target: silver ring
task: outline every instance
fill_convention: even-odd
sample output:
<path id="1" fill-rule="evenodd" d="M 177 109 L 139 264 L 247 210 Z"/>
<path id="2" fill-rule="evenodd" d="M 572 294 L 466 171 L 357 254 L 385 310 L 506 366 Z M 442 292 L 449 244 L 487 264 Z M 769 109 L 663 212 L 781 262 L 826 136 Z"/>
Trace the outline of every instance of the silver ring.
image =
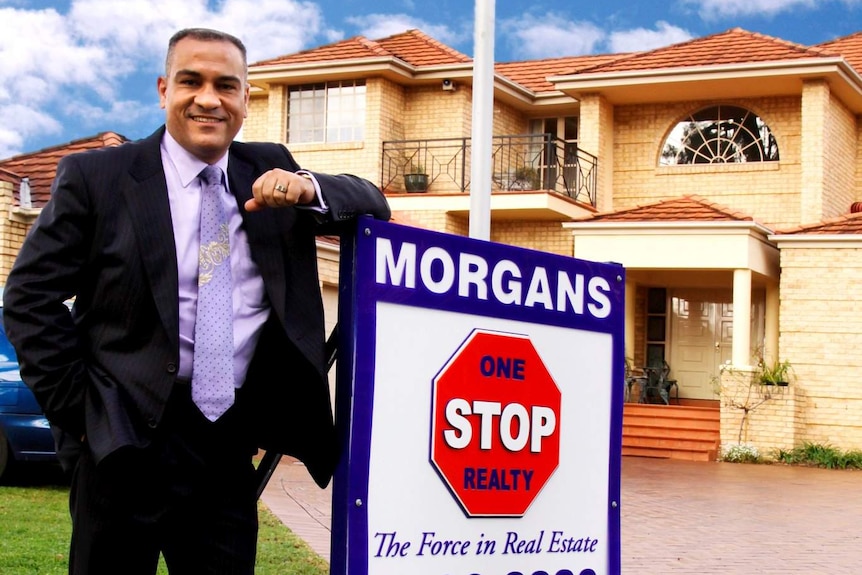
<path id="1" fill-rule="evenodd" d="M 286 193 L 287 192 L 287 188 L 283 185 L 279 183 L 280 184 L 276 184 L 274 188 L 275 190 L 282 193 Z"/>

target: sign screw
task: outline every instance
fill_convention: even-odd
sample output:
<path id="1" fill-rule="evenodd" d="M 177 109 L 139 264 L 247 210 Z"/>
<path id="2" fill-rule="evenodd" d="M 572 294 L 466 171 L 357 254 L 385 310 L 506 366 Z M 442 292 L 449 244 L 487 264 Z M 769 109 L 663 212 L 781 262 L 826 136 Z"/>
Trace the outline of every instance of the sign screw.
<path id="1" fill-rule="evenodd" d="M 371 234 L 371 230 L 369 228 L 365 228 L 364 231 L 364 235 L 366 236 L 370 236 Z"/>
<path id="2" fill-rule="evenodd" d="M 611 503 L 611 507 L 615 509 L 616 508 L 618 507 L 618 503 L 616 501 L 612 501 Z"/>
<path id="3" fill-rule="evenodd" d="M 362 507 L 362 503 L 363 504 L 361 499 L 356 499 L 354 504 L 355 504 L 356 507 Z"/>

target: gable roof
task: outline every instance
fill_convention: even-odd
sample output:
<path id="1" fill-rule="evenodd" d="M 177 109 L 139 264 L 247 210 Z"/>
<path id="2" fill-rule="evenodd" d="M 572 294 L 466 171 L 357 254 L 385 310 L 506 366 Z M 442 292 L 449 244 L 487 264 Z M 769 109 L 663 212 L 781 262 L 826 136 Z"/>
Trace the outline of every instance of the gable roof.
<path id="1" fill-rule="evenodd" d="M 15 174 L 19 179 L 15 184 L 20 184 L 20 179 L 25 177 L 29 178 L 32 207 L 37 208 L 43 207 L 50 197 L 51 185 L 56 174 L 56 166 L 62 158 L 73 153 L 99 148 L 117 146 L 129 140 L 116 132 L 103 132 L 97 135 L 72 141 L 67 143 L 42 149 L 38 151 L 19 155 L 0 161 L 0 169 Z M 15 197 L 17 201 L 20 187 L 15 185 Z"/>
<path id="2" fill-rule="evenodd" d="M 739 28 L 733 28 L 723 32 L 663 47 L 649 51 L 636 53 L 588 68 L 579 71 L 579 73 L 605 73 L 631 71 L 640 71 L 695 66 L 718 65 L 781 61 L 815 58 L 832 55 L 820 48 L 810 47 Z"/>
<path id="3" fill-rule="evenodd" d="M 689 222 L 742 221 L 753 221 L 752 217 L 697 195 L 687 195 L 682 197 L 672 198 L 617 211 L 596 214 L 576 220 L 583 222 L 654 222 L 685 221 Z"/>
<path id="4" fill-rule="evenodd" d="M 378 40 L 371 40 L 363 36 L 357 36 L 344 40 L 315 48 L 254 63 L 250 67 L 261 66 L 298 64 L 301 63 L 358 60 L 386 57 L 395 58 L 413 66 L 423 66 L 466 63 L 472 62 L 471 58 L 447 46 L 416 29 L 413 29 Z"/>

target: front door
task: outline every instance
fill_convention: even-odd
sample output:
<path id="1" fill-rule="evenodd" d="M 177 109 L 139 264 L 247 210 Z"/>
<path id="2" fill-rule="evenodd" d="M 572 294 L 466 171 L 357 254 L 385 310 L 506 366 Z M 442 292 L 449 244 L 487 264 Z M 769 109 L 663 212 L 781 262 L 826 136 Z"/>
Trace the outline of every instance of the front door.
<path id="1" fill-rule="evenodd" d="M 679 289 L 671 292 L 671 344 L 670 355 L 671 377 L 677 380 L 680 398 L 713 400 L 717 398 L 714 382 L 722 364 L 730 359 L 732 347 L 732 324 L 733 320 L 732 293 L 728 290 Z"/>

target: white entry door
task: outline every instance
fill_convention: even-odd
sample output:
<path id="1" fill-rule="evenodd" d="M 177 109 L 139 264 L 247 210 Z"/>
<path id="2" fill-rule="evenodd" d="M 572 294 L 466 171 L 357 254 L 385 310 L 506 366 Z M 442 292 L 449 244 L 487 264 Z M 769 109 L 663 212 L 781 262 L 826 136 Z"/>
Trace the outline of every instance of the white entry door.
<path id="1" fill-rule="evenodd" d="M 730 358 L 732 347 L 732 325 L 733 321 L 732 294 L 729 290 L 682 289 L 671 291 L 671 338 L 670 355 L 671 377 L 677 380 L 680 398 L 701 399 L 718 399 L 714 387 L 714 376 L 718 375 L 721 364 Z"/>

